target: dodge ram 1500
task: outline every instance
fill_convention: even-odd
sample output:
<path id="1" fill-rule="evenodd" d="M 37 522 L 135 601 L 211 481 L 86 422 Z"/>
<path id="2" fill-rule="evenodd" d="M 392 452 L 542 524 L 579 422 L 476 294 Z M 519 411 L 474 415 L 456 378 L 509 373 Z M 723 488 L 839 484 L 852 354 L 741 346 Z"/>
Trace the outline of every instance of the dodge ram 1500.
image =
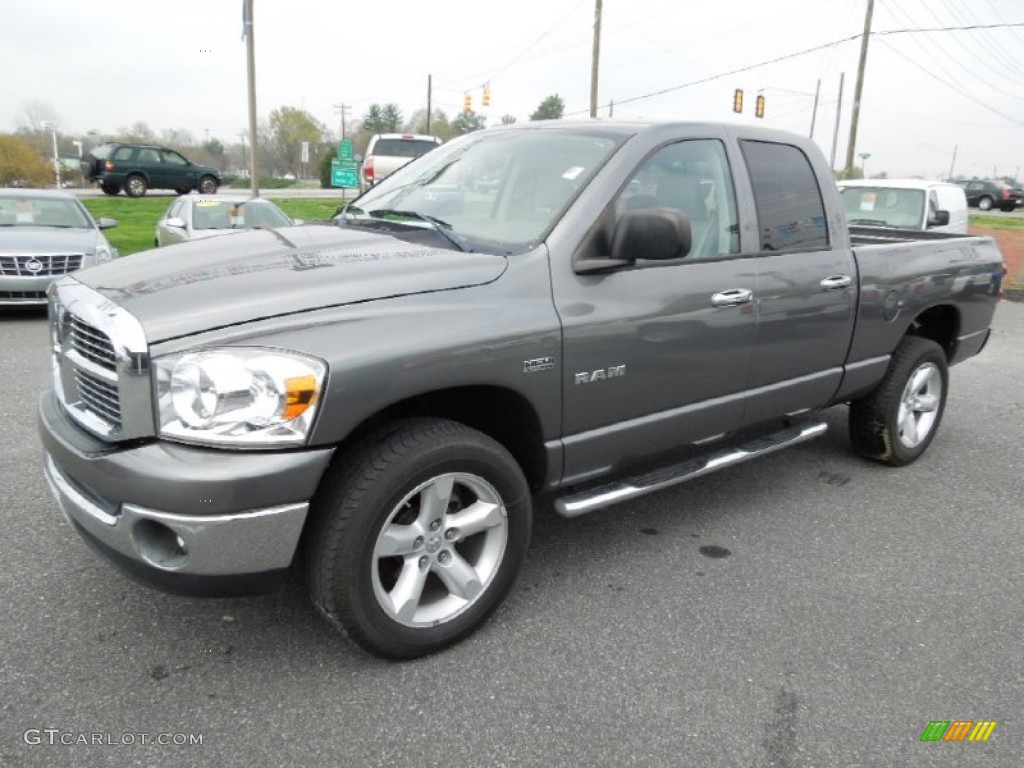
<path id="1" fill-rule="evenodd" d="M 936 435 L 948 393 L 948 367 L 982 351 L 1004 275 L 1000 254 L 990 238 L 849 228 L 831 172 L 816 145 L 803 137 L 751 127 L 703 123 L 647 124 L 554 121 L 480 131 L 452 141 L 407 165 L 350 204 L 330 223 L 267 230 L 176 246 L 61 277 L 49 291 L 53 387 L 41 396 L 39 420 L 47 477 L 72 526 L 110 561 L 143 581 L 181 593 L 245 593 L 273 587 L 291 566 L 304 571 L 313 603 L 327 619 L 373 653 L 400 659 L 430 653 L 459 640 L 481 625 L 509 591 L 526 554 L 535 504 L 574 517 L 821 435 L 821 409 L 848 402 L 851 443 L 867 458 L 902 466 L 920 457 Z"/>

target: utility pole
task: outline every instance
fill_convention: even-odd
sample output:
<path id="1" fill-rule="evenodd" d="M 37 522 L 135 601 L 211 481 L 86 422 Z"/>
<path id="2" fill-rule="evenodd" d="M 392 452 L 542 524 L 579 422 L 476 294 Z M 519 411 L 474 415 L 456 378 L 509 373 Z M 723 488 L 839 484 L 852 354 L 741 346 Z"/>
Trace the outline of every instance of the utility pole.
<path id="1" fill-rule="evenodd" d="M 821 86 L 821 81 L 820 77 L 817 81 L 817 83 L 812 110 L 812 117 L 809 135 L 809 137 L 813 139 L 816 119 L 816 114 L 818 106 Z"/>
<path id="2" fill-rule="evenodd" d="M 864 76 L 866 65 L 874 4 L 874 0 L 867 0 L 867 5 L 864 29 L 862 37 L 857 79 L 855 89 L 850 131 L 846 159 L 846 174 L 849 179 L 853 169 L 861 100 L 862 96 Z"/>
<path id="3" fill-rule="evenodd" d="M 241 142 L 242 163 L 243 167 L 248 167 L 248 164 L 246 150 L 246 144 L 245 142 L 247 134 L 243 131 L 238 134 L 240 138 Z"/>
<path id="4" fill-rule="evenodd" d="M 590 118 L 597 118 L 598 86 L 598 76 L 600 52 L 600 41 L 602 9 L 603 0 L 595 0 L 595 19 L 594 24 L 593 47 L 590 102 Z"/>
<path id="5" fill-rule="evenodd" d="M 609 118 L 613 117 L 614 111 L 614 100 L 610 100 L 609 107 Z"/>
<path id="6" fill-rule="evenodd" d="M 333 106 L 334 111 L 340 113 L 340 122 L 341 140 L 345 140 L 346 136 L 346 112 L 352 105 L 338 104 Z"/>
<path id="7" fill-rule="evenodd" d="M 426 134 L 431 134 L 432 92 L 432 75 L 428 74 L 427 93 L 427 105 L 426 126 L 425 130 Z"/>
<path id="8" fill-rule="evenodd" d="M 838 136 L 841 119 L 842 104 L 844 84 L 845 73 L 841 73 L 839 85 L 839 91 L 837 103 L 836 113 L 830 162 L 832 169 L 835 170 L 835 166 Z"/>
<path id="9" fill-rule="evenodd" d="M 954 177 L 953 176 L 955 163 L 958 149 L 958 145 L 955 145 L 952 157 L 949 174 L 947 178 L 950 181 L 952 181 Z"/>
<path id="10" fill-rule="evenodd" d="M 251 185 L 251 193 L 254 198 L 259 198 L 259 182 L 257 158 L 257 117 L 255 83 L 254 38 L 253 0 L 244 0 L 243 9 L 243 35 L 246 39 L 247 53 L 247 70 L 250 147 L 249 165 Z"/>

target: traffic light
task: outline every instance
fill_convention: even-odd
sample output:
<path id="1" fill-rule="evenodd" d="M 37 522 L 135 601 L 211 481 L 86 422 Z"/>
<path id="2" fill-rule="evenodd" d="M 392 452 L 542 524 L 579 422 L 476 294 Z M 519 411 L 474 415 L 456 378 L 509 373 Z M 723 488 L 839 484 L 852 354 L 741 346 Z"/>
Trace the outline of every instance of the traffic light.
<path id="1" fill-rule="evenodd" d="M 481 103 L 485 107 L 490 105 L 490 89 L 489 82 L 483 86 L 482 100 Z"/>
<path id="2" fill-rule="evenodd" d="M 765 113 L 765 97 L 762 95 L 758 95 L 756 99 L 755 112 L 755 116 L 758 118 L 763 118 Z"/>
<path id="3" fill-rule="evenodd" d="M 742 113 L 743 107 L 743 89 L 735 89 L 734 94 L 733 111 L 737 113 Z"/>

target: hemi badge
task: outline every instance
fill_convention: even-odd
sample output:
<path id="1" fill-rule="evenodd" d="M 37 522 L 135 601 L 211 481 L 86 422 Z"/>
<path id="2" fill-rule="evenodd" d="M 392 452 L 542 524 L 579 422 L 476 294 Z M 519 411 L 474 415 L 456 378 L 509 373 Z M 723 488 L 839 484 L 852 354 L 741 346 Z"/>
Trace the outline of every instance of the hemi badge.
<path id="1" fill-rule="evenodd" d="M 555 367 L 555 362 L 553 357 L 545 357 L 523 361 L 523 373 L 533 373 L 551 370 Z"/>

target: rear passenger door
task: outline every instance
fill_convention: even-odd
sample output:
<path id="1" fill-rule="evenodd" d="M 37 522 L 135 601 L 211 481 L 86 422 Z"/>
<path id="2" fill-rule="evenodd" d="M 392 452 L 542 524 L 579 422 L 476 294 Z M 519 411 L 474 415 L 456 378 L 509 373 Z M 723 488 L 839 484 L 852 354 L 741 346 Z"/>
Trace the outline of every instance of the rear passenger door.
<path id="1" fill-rule="evenodd" d="M 853 330 L 858 286 L 853 256 L 845 238 L 832 235 L 818 178 L 832 178 L 827 168 L 816 168 L 800 147 L 780 142 L 743 139 L 739 143 L 747 168 L 758 220 L 757 297 L 757 322 L 743 423 L 750 424 L 826 404 L 835 393 L 841 380 Z M 846 220 L 832 222 L 833 231 Z"/>

